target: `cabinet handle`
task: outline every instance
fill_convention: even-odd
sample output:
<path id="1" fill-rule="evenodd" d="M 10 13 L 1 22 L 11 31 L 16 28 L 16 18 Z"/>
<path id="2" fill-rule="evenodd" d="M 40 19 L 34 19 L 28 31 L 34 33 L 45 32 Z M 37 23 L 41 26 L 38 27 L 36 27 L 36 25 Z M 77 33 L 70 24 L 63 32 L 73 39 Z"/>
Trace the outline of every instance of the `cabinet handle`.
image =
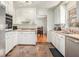
<path id="1" fill-rule="evenodd" d="M 74 39 L 70 39 L 74 42 L 77 43 L 79 43 L 79 40 Z"/>

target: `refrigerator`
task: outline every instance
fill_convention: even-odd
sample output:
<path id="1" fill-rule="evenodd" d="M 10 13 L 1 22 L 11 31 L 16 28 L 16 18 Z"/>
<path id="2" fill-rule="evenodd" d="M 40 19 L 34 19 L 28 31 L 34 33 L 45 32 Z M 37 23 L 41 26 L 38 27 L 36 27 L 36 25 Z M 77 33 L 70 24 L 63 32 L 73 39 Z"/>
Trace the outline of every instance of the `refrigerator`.
<path id="1" fill-rule="evenodd" d="M 5 55 L 5 6 L 1 4 L 0 5 L 0 57 L 6 56 Z"/>

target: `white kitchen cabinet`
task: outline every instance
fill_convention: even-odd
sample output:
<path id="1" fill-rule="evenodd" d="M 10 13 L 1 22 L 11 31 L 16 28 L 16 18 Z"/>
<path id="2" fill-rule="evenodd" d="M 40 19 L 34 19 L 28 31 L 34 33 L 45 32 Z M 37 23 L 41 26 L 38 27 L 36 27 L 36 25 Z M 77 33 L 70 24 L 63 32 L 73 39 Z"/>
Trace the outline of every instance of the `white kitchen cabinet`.
<path id="1" fill-rule="evenodd" d="M 6 13 L 13 15 L 13 9 L 14 11 L 13 6 L 13 2 L 12 1 L 8 1 L 7 3 L 6 1 Z"/>
<path id="2" fill-rule="evenodd" d="M 36 36 L 35 32 L 18 32 L 18 44 L 31 44 L 35 45 L 36 43 L 37 36 Z"/>
<path id="3" fill-rule="evenodd" d="M 53 32 L 49 31 L 48 30 L 47 35 L 48 42 L 51 42 L 52 38 L 52 33 Z"/>
<path id="4" fill-rule="evenodd" d="M 1 1 L 1 5 L 2 3 L 6 8 L 6 13 L 11 14 L 9 15 L 13 15 L 14 8 L 13 5 L 13 1 Z"/>
<path id="5" fill-rule="evenodd" d="M 59 43 L 58 34 L 53 31 L 52 34 L 52 40 L 51 40 L 53 45 L 57 48 L 59 49 Z"/>
<path id="6" fill-rule="evenodd" d="M 9 31 L 11 32 L 6 32 L 5 35 L 6 45 L 5 49 L 6 47 L 6 50 L 5 54 L 7 54 L 12 48 L 18 44 L 28 44 L 35 45 L 36 43 L 37 36 L 36 35 L 35 31 L 33 32 L 28 32 L 30 31 L 25 32 L 21 32 L 13 31 Z"/>
<path id="7" fill-rule="evenodd" d="M 51 36 L 52 40 L 51 40 L 53 45 L 56 46 L 56 42 L 55 44 L 56 40 L 55 39 L 56 37 L 55 32 L 52 32 L 52 38 Z"/>
<path id="8" fill-rule="evenodd" d="M 59 51 L 63 54 L 61 55 L 65 56 L 65 36 L 61 35 L 59 39 Z"/>
<path id="9" fill-rule="evenodd" d="M 65 5 L 63 4 L 60 5 L 55 8 L 54 9 L 54 24 L 66 24 L 65 20 L 66 21 L 65 17 L 67 15 L 64 13 L 66 13 L 65 9 Z"/>
<path id="10" fill-rule="evenodd" d="M 10 31 L 12 32 L 6 32 L 5 35 L 6 45 L 5 49 L 6 47 L 6 51 L 5 54 L 9 52 L 16 44 L 17 46 L 17 34 L 18 33 L 14 32 Z"/>
<path id="11" fill-rule="evenodd" d="M 61 34 L 57 33 L 53 31 L 52 32 L 52 41 L 51 39 L 52 44 L 56 47 L 63 56 L 65 56 L 65 36 Z"/>
<path id="12" fill-rule="evenodd" d="M 60 7 L 56 7 L 54 11 L 54 24 L 60 24 Z"/>
<path id="13" fill-rule="evenodd" d="M 60 47 L 59 45 L 60 43 L 60 38 L 58 37 L 60 37 L 58 33 L 54 33 L 56 34 L 55 38 L 56 36 L 55 40 L 56 40 L 55 44 L 56 42 L 56 47 L 59 51 Z"/>

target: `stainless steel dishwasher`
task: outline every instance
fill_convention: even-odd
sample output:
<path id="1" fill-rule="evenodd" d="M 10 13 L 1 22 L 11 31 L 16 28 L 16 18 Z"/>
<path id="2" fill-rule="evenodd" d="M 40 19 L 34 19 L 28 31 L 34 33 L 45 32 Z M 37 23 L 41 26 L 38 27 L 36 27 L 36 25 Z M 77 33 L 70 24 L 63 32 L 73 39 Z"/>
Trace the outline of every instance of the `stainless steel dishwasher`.
<path id="1" fill-rule="evenodd" d="M 66 57 L 79 57 L 79 39 L 74 38 L 70 37 L 66 37 Z"/>

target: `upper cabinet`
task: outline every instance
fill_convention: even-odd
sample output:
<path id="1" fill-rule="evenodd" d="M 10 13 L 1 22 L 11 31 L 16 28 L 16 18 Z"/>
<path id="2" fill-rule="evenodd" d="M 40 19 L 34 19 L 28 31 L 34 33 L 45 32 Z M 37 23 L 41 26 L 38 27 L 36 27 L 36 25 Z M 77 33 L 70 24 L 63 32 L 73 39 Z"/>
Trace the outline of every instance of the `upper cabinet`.
<path id="1" fill-rule="evenodd" d="M 54 24 L 59 24 L 60 22 L 60 7 L 56 7 L 54 10 Z"/>
<path id="2" fill-rule="evenodd" d="M 68 18 L 69 26 L 72 27 L 79 27 L 79 2 L 77 1 L 73 2 L 68 2 L 67 7 L 68 14 Z"/>
<path id="3" fill-rule="evenodd" d="M 54 9 L 54 24 L 65 24 L 65 5 L 62 4 L 58 6 Z"/>
<path id="4" fill-rule="evenodd" d="M 13 5 L 13 1 L 1 1 L 1 5 L 2 3 L 6 8 L 6 13 L 11 14 L 9 15 L 13 15 L 13 9 L 14 11 Z"/>

